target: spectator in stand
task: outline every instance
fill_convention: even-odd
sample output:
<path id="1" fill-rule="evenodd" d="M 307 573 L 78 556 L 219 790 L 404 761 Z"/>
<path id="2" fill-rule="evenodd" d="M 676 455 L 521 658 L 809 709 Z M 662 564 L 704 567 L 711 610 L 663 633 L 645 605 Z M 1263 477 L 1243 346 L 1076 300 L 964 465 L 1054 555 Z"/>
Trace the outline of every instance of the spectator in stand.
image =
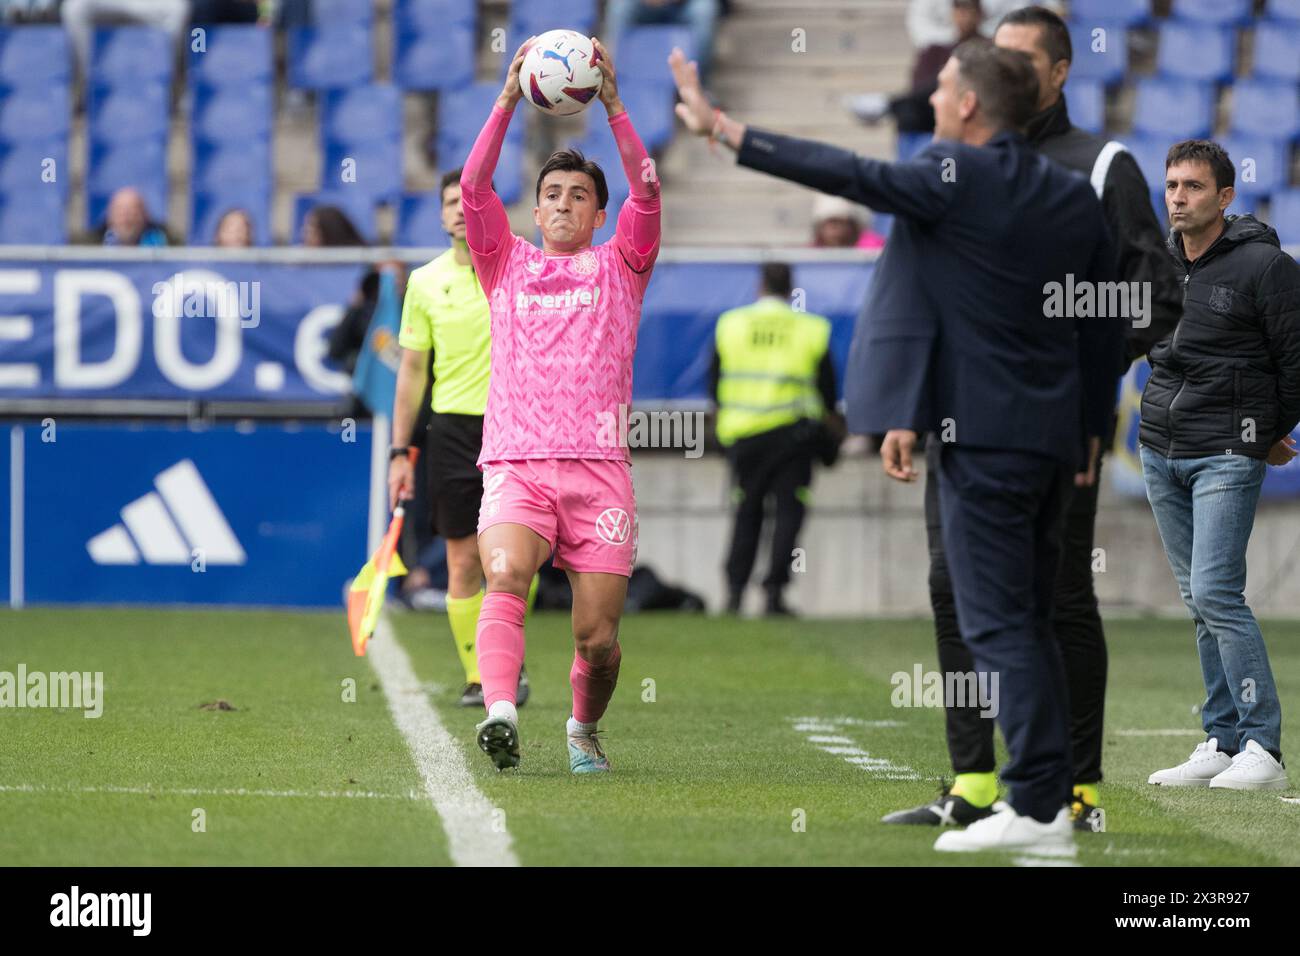
<path id="1" fill-rule="evenodd" d="M 301 235 L 302 244 L 309 247 L 367 246 L 366 241 L 346 214 L 336 206 L 320 205 L 312 208 L 304 218 Z"/>
<path id="2" fill-rule="evenodd" d="M 959 29 L 954 22 L 951 14 L 952 0 L 910 0 L 906 21 L 906 27 L 913 46 L 919 52 L 930 46 L 945 46 L 951 49 L 959 42 Z M 991 39 L 1002 17 L 1010 11 L 1026 5 L 1022 0 L 982 0 L 978 32 Z M 1063 12 L 1061 3 L 1050 1 L 1041 5 L 1054 9 L 1058 14 Z"/>
<path id="3" fill-rule="evenodd" d="M 843 198 L 819 193 L 813 202 L 813 235 L 812 246 L 820 248 L 860 248 L 877 250 L 883 248 L 885 241 L 884 237 L 870 229 L 871 214 L 868 209 Z"/>
<path id="4" fill-rule="evenodd" d="M 720 11 L 720 0 L 609 0 L 606 15 L 604 36 L 611 37 L 615 45 L 628 28 L 645 25 L 680 25 L 690 27 L 694 56 L 702 81 L 708 83 L 713 52 L 716 24 Z M 617 56 L 616 46 L 612 51 Z"/>
<path id="5" fill-rule="evenodd" d="M 230 248 L 248 248 L 254 245 L 254 230 L 250 214 L 242 208 L 231 208 L 222 215 L 217 225 L 214 235 L 214 246 Z"/>
<path id="6" fill-rule="evenodd" d="M 377 304 L 379 292 L 379 273 L 373 266 L 366 271 L 341 320 L 331 332 L 327 355 L 340 365 L 350 376 L 353 372 Z M 304 219 L 301 238 L 303 245 L 313 248 L 366 246 L 367 243 L 345 213 L 336 206 L 320 205 L 311 209 Z"/>
<path id="7" fill-rule="evenodd" d="M 150 219 L 144 198 L 138 190 L 132 187 L 123 187 L 113 194 L 106 212 L 104 225 L 94 233 L 94 241 L 107 246 L 166 246 L 171 243 L 164 227 Z"/>
<path id="8" fill-rule="evenodd" d="M 63 0 L 62 19 L 74 47 L 84 76 L 88 67 L 92 32 L 97 26 L 125 22 L 157 27 L 170 34 L 174 42 L 179 41 L 190 19 L 190 0 Z"/>
<path id="9" fill-rule="evenodd" d="M 192 0 L 192 8 L 191 23 L 196 24 L 210 25 L 221 24 L 251 24 L 259 22 L 261 5 L 258 0 Z"/>

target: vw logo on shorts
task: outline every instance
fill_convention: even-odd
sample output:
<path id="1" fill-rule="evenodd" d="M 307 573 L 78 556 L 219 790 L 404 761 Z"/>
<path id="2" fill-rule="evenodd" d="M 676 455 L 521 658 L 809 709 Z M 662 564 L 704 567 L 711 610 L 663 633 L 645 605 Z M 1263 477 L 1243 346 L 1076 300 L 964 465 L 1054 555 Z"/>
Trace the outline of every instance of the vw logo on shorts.
<path id="1" fill-rule="evenodd" d="M 604 541 L 612 545 L 622 545 L 627 542 L 631 529 L 631 522 L 626 511 L 620 508 L 610 508 L 603 511 L 596 520 L 595 527 L 598 536 Z"/>

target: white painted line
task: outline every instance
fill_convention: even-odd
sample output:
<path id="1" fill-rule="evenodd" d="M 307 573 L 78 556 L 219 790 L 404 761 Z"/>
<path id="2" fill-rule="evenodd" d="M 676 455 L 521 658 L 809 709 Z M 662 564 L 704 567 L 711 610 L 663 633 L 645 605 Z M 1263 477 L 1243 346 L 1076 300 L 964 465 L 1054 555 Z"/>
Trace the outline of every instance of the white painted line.
<path id="1" fill-rule="evenodd" d="M 24 438 L 22 426 L 14 425 L 11 430 L 10 560 L 9 603 L 12 608 L 21 609 L 24 605 L 24 553 L 23 549 L 24 489 L 23 483 L 24 475 Z"/>
<path id="2" fill-rule="evenodd" d="M 1013 858 L 1013 865 L 1027 867 L 1077 867 L 1081 865 L 1071 859 L 1056 857 L 1023 855 Z"/>
<path id="3" fill-rule="evenodd" d="M 807 737 L 808 742 L 820 744 L 837 744 L 848 745 L 852 744 L 852 740 L 848 737 L 837 735 L 815 734 Z"/>
<path id="4" fill-rule="evenodd" d="M 1129 737 L 1179 737 L 1204 736 L 1204 731 L 1199 729 L 1185 729 L 1169 728 L 1167 729 L 1152 729 L 1148 730 L 1136 729 L 1122 729 L 1114 732 L 1116 736 Z"/>
<path id="5" fill-rule="evenodd" d="M 895 764 L 886 758 L 875 757 L 855 744 L 852 738 L 833 731 L 841 731 L 849 727 L 890 727 L 903 726 L 899 721 L 869 721 L 858 718 L 844 717 L 827 718 L 812 716 L 786 718 L 796 732 L 804 734 L 807 741 L 819 750 L 829 754 L 842 757 L 847 762 L 879 779 L 902 780 L 921 780 L 922 776 L 908 766 Z"/>
<path id="6" fill-rule="evenodd" d="M 410 791 L 405 794 L 350 790 L 340 791 L 324 791 L 277 790 L 236 788 L 181 788 L 113 786 L 89 786 L 79 787 L 21 784 L 17 785 L 0 785 L 0 793 L 122 794 L 127 795 L 168 796 L 241 796 L 283 798 L 331 798 L 354 799 L 420 800 L 425 797 L 421 791 Z"/>
<path id="7" fill-rule="evenodd" d="M 1290 797 L 1279 797 L 1284 803 L 1300 805 L 1300 798 Z"/>
<path id="8" fill-rule="evenodd" d="M 867 752 L 855 746 L 819 746 L 818 749 L 830 754 L 856 758 L 869 757 Z"/>
<path id="9" fill-rule="evenodd" d="M 380 681 L 395 722 L 409 746 L 427 793 L 442 821 L 447 836 L 452 863 L 462 866 L 519 866 L 503 816 L 476 787 L 460 747 L 447 730 L 422 689 L 404 649 L 400 645 L 387 618 L 381 615 L 374 635 L 368 645 L 367 655 Z"/>

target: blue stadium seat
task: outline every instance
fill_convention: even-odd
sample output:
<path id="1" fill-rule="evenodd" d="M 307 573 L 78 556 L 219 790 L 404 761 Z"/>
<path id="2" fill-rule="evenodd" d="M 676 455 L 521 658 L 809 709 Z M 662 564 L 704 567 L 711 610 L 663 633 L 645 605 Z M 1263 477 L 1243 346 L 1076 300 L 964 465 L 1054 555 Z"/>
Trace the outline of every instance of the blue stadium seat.
<path id="1" fill-rule="evenodd" d="M 655 152 L 668 144 L 674 136 L 676 119 L 673 109 L 676 98 L 672 89 L 656 82 L 645 82 L 629 77 L 627 81 L 619 83 L 620 95 L 641 139 L 648 151 Z M 587 111 L 589 123 L 608 127 L 607 115 L 602 107 L 595 105 Z"/>
<path id="2" fill-rule="evenodd" d="M 118 189 L 129 186 L 138 189 L 144 196 L 149 215 L 156 220 L 165 219 L 167 211 L 167 178 L 166 151 L 162 143 L 140 142 L 93 150 L 87 170 L 87 225 L 92 228 L 101 224 L 109 199 Z"/>
<path id="3" fill-rule="evenodd" d="M 1254 58 L 1253 75 L 1300 82 L 1300 56 L 1296 54 L 1300 47 L 1300 22 L 1292 23 L 1277 21 L 1260 21 L 1254 29 Z"/>
<path id="4" fill-rule="evenodd" d="M 1154 194 L 1163 196 L 1166 169 L 1165 162 L 1172 140 L 1164 136 L 1146 135 L 1134 132 L 1120 138 L 1136 161 L 1148 185 Z"/>
<path id="5" fill-rule="evenodd" d="M 1233 100 L 1231 126 L 1233 132 L 1256 135 L 1290 142 L 1300 136 L 1300 90 L 1295 83 L 1253 80 L 1238 80 L 1232 88 Z M 1300 58 L 1300 48 L 1295 54 Z"/>
<path id="6" fill-rule="evenodd" d="M 238 208 L 246 211 L 252 220 L 255 244 L 261 246 L 268 245 L 270 241 L 271 204 L 269 191 L 252 189 L 236 186 L 212 192 L 191 192 L 191 226 L 188 240 L 191 245 L 213 245 L 217 226 L 221 218 L 227 211 Z"/>
<path id="7" fill-rule="evenodd" d="M 28 142 L 0 148 L 0 193 L 56 192 L 60 197 L 66 197 L 69 187 L 68 145 L 66 139 L 56 139 L 44 143 Z"/>
<path id="8" fill-rule="evenodd" d="M 25 193 L 0 193 L 0 244 L 9 245 L 31 244 L 44 245 L 62 245 L 67 242 L 66 213 L 62 199 L 54 194 L 37 192 Z"/>
<path id="9" fill-rule="evenodd" d="M 1091 80 L 1075 80 L 1072 75 L 1066 84 L 1065 91 L 1069 116 L 1074 125 L 1093 133 L 1101 133 L 1105 127 L 1105 87 L 1102 82 Z"/>
<path id="10" fill-rule="evenodd" d="M 1300 0 L 1268 0 L 1265 13 L 1276 18 L 1296 21 L 1300 21 Z"/>
<path id="11" fill-rule="evenodd" d="M 193 139 L 217 142 L 243 140 L 256 140 L 269 141 L 272 135 L 273 91 L 270 83 L 255 81 L 246 85 L 217 87 L 199 86 L 193 89 L 193 108 L 190 128 Z"/>
<path id="12" fill-rule="evenodd" d="M 124 26 L 96 29 L 93 39 L 89 75 L 93 83 L 109 85 L 135 84 L 140 81 L 171 82 L 174 51 L 170 37 L 165 31 L 148 27 Z"/>
<path id="13" fill-rule="evenodd" d="M 401 88 L 420 91 L 454 89 L 472 84 L 474 77 L 476 45 L 476 27 L 472 20 L 440 24 L 436 29 L 426 29 L 396 21 L 392 81 Z"/>
<path id="14" fill-rule="evenodd" d="M 8 86 L 44 86 L 48 84 L 68 84 L 72 74 L 68 39 L 62 26 L 28 25 L 17 27 L 0 27 L 0 84 Z"/>
<path id="15" fill-rule="evenodd" d="M 367 242 L 375 242 L 377 235 L 374 206 L 366 195 L 356 190 L 324 191 L 307 194 L 297 194 L 294 198 L 293 232 L 290 240 L 291 244 L 301 244 L 302 226 L 309 210 L 318 205 L 331 205 L 340 208 L 348 217 Z"/>
<path id="16" fill-rule="evenodd" d="M 378 140 L 373 142 L 331 143 L 322 154 L 322 186 L 327 189 L 362 190 L 377 203 L 391 203 L 397 201 L 403 188 L 402 147 L 400 140 Z"/>
<path id="17" fill-rule="evenodd" d="M 396 0 L 393 12 L 394 23 L 398 29 L 407 29 L 419 33 L 436 32 L 452 24 L 475 24 L 477 17 L 477 0 Z"/>
<path id="18" fill-rule="evenodd" d="M 170 85 L 157 81 L 143 82 L 120 86 L 92 85 L 87 98 L 88 137 L 95 143 L 123 143 L 144 139 L 166 139 L 170 129 Z"/>
<path id="19" fill-rule="evenodd" d="M 244 25 L 202 26 L 205 32 L 203 52 L 195 51 L 191 42 L 189 57 L 189 83 L 193 86 L 221 87 L 230 85 L 245 87 L 255 82 L 270 82 L 273 78 L 272 31 L 263 27 Z"/>
<path id="20" fill-rule="evenodd" d="M 446 91 L 439 94 L 436 140 L 439 166 L 443 168 L 453 168 L 463 162 L 489 115 L 501 87 L 493 81 Z M 525 125 L 517 115 L 512 121 L 507 134 L 506 143 L 522 143 Z"/>
<path id="21" fill-rule="evenodd" d="M 288 84 L 296 88 L 314 90 L 341 89 L 371 82 L 373 74 L 373 49 L 370 29 L 367 25 L 343 24 L 338 26 L 295 28 L 288 31 Z"/>
<path id="22" fill-rule="evenodd" d="M 673 80 L 667 65 L 668 57 L 674 47 L 680 47 L 689 59 L 695 56 L 689 28 L 670 25 L 633 26 L 623 37 L 617 39 L 617 50 L 611 52 L 621 77 L 636 77 L 642 82 L 657 82 L 667 87 L 673 87 Z"/>
<path id="23" fill-rule="evenodd" d="M 1150 0 L 1073 0 L 1070 6 L 1070 19 L 1084 25 L 1095 22 L 1118 23 L 1126 26 L 1136 26 L 1146 24 L 1151 19 Z"/>
<path id="24" fill-rule="evenodd" d="M 1282 245 L 1300 245 L 1300 186 L 1275 192 L 1270 199 L 1270 223 L 1277 230 Z"/>
<path id="25" fill-rule="evenodd" d="M 1156 65 L 1158 73 L 1170 77 L 1205 81 L 1226 82 L 1232 78 L 1235 49 L 1235 32 L 1234 28 L 1172 20 L 1168 20 L 1161 25 Z"/>
<path id="26" fill-rule="evenodd" d="M 1253 0 L 1173 0 L 1171 12 L 1172 16 L 1190 21 L 1220 25 L 1243 25 L 1249 22 L 1252 16 Z"/>
<path id="27" fill-rule="evenodd" d="M 194 144 L 191 185 L 194 190 L 209 192 L 239 185 L 252 189 L 269 188 L 272 178 L 271 149 L 269 141 L 253 141 L 219 142 L 199 141 Z"/>
<path id="28" fill-rule="evenodd" d="M 1177 139 L 1209 136 L 1214 122 L 1214 88 L 1208 83 L 1157 77 L 1147 77 L 1138 81 L 1132 128 L 1137 132 L 1167 137 L 1171 142 Z"/>
<path id="29" fill-rule="evenodd" d="M 362 25 L 369 27 L 373 21 L 374 12 L 372 0 L 311 0 L 311 14 L 313 23 L 322 26 L 337 24 Z"/>
<path id="30" fill-rule="evenodd" d="M 528 0 L 527 4 L 518 1 L 511 5 L 510 22 L 510 35 L 518 34 L 524 37 L 545 32 L 552 29 L 571 29 L 589 36 L 596 35 L 597 12 L 595 0 Z"/>
<path id="31" fill-rule="evenodd" d="M 1097 21 L 1088 23 L 1070 22 L 1069 29 L 1073 50 L 1071 70 L 1071 79 L 1100 81 L 1109 85 L 1124 79 L 1128 66 L 1128 53 L 1127 30 L 1121 21 Z"/>
<path id="32" fill-rule="evenodd" d="M 71 122 L 69 88 L 67 84 L 59 83 L 42 88 L 24 86 L 6 89 L 0 86 L 0 142 L 11 143 L 41 141 L 67 137 Z"/>
<path id="33" fill-rule="evenodd" d="M 1236 170 L 1236 192 L 1243 197 L 1265 197 L 1289 185 L 1289 148 L 1277 140 L 1262 137 L 1232 134 L 1220 140 L 1220 144 L 1228 153 Z M 1248 161 L 1253 161 L 1253 170 L 1246 169 L 1244 165 Z"/>
<path id="34" fill-rule="evenodd" d="M 397 206 L 395 245 L 410 247 L 444 247 L 449 245 L 449 239 L 442 226 L 441 219 L 441 199 L 438 189 L 425 192 L 403 194 Z"/>
<path id="35" fill-rule="evenodd" d="M 345 90 L 329 91 L 322 98 L 319 109 L 321 142 L 323 150 L 332 144 L 358 143 L 379 140 L 402 140 L 402 98 L 398 87 L 386 84 L 370 84 Z"/>

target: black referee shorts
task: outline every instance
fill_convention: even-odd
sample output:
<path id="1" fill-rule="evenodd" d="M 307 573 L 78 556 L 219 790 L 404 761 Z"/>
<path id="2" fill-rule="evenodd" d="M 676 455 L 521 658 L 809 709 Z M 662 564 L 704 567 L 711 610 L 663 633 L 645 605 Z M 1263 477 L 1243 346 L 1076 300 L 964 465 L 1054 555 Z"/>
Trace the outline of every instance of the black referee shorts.
<path id="1" fill-rule="evenodd" d="M 479 509 L 483 490 L 482 475 L 477 466 L 482 440 L 483 416 L 434 413 L 431 417 L 424 451 L 429 489 L 431 523 L 433 532 L 449 540 L 476 535 Z"/>

